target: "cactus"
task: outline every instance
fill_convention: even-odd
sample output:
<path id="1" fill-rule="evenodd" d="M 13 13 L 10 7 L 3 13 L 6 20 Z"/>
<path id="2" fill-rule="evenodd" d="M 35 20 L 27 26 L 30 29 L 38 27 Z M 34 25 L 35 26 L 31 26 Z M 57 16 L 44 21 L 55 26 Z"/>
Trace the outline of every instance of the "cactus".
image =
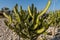
<path id="1" fill-rule="evenodd" d="M 39 34 L 40 36 L 40 34 L 45 32 L 46 29 L 47 31 L 47 29 L 52 22 L 52 20 L 49 22 L 48 23 L 44 21 L 45 19 L 40 16 L 43 16 L 44 15 L 50 6 L 51 2 L 51 0 L 49 0 L 45 8 L 42 12 L 38 14 L 37 11 L 36 7 L 34 7 L 33 3 L 31 8 L 29 5 L 28 8 L 27 14 L 22 8 L 22 6 L 20 6 L 20 12 L 18 11 L 18 7 L 17 3 L 13 10 L 14 11 L 12 15 L 8 15 L 5 13 L 2 14 L 8 19 L 8 21 L 4 21 L 6 25 L 20 36 L 24 38 L 27 38 L 31 40 L 35 39 Z M 40 17 L 41 17 L 41 18 L 40 19 Z M 47 19 L 48 21 L 48 18 Z"/>

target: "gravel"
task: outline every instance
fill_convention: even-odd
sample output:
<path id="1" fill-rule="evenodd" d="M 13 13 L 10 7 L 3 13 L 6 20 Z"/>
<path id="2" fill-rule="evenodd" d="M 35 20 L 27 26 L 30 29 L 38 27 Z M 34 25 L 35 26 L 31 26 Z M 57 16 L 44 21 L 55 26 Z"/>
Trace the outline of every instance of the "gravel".
<path id="1" fill-rule="evenodd" d="M 5 18 L 0 18 L 0 40 L 19 40 L 19 36 L 14 32 L 7 27 L 4 23 L 3 20 L 4 22 Z M 45 36 L 47 40 L 60 40 L 60 31 L 58 29 L 57 27 L 55 31 L 57 33 L 53 36 L 54 35 L 47 35 Z M 50 27 L 47 31 L 48 32 L 52 31 L 54 27 Z M 38 38 L 38 39 L 41 38 L 41 34 Z M 44 35 L 43 34 L 43 36 L 44 36 Z"/>
<path id="2" fill-rule="evenodd" d="M 19 40 L 19 37 L 16 33 L 11 30 L 5 25 L 3 21 L 4 21 L 4 18 L 0 18 L 0 40 Z"/>

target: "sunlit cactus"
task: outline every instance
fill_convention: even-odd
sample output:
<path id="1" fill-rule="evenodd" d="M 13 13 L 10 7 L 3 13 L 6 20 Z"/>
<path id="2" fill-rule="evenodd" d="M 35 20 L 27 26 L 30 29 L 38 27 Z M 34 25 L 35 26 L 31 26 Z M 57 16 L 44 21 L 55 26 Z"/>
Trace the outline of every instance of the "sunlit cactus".
<path id="1" fill-rule="evenodd" d="M 45 19 L 42 17 L 46 12 L 50 6 L 51 3 L 51 0 L 48 0 L 48 2 L 45 8 L 44 8 L 44 10 L 41 12 L 38 15 L 37 8 L 36 7 L 34 7 L 34 4 L 32 4 L 32 6 L 30 7 L 30 6 L 28 6 L 28 11 L 26 13 L 25 10 L 22 9 L 22 6 L 20 6 L 20 11 L 18 11 L 18 5 L 16 4 L 16 6 L 14 7 L 12 15 L 7 15 L 6 13 L 3 13 L 5 17 L 8 19 L 7 21 L 4 21 L 6 25 L 20 36 L 24 38 L 28 38 L 28 39 L 33 40 L 35 39 L 36 40 L 35 38 L 36 38 L 38 35 L 40 35 L 41 33 L 44 33 L 52 22 L 52 20 L 50 20 L 50 22 L 48 22 L 46 20 L 48 20 L 48 19 L 50 16 L 45 20 Z M 45 20 L 45 21 L 44 20 Z"/>

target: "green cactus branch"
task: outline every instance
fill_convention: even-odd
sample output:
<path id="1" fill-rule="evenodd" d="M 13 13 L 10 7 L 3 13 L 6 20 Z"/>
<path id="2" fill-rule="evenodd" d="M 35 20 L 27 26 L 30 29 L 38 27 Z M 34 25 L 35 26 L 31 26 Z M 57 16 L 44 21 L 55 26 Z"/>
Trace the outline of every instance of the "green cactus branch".
<path id="1" fill-rule="evenodd" d="M 33 16 L 31 12 L 30 6 L 28 6 L 29 15 L 33 18 Z"/>
<path id="2" fill-rule="evenodd" d="M 4 13 L 2 14 L 9 20 L 8 23 L 9 21 L 8 25 L 10 25 L 12 22 L 12 17 L 11 16 Z"/>
<path id="3" fill-rule="evenodd" d="M 40 17 L 45 13 L 46 13 L 46 12 L 50 6 L 51 2 L 51 0 L 49 0 L 46 6 L 42 12 L 37 16 L 37 21 L 39 18 Z"/>
<path id="4" fill-rule="evenodd" d="M 17 21 L 20 22 L 21 22 L 20 17 L 18 11 L 18 6 L 17 4 L 14 8 L 14 11 L 15 15 L 13 16 L 15 16 Z"/>
<path id="5" fill-rule="evenodd" d="M 36 23 L 34 27 L 35 30 L 39 24 L 39 18 L 47 11 L 50 6 L 51 2 L 51 0 L 49 0 L 44 10 L 37 16 Z"/>

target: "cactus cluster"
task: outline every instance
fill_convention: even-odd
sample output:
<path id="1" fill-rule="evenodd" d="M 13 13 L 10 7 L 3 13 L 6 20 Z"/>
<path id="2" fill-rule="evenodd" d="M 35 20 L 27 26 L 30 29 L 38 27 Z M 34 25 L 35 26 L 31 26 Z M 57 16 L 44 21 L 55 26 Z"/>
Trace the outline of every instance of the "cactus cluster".
<path id="1" fill-rule="evenodd" d="M 4 21 L 6 25 L 20 36 L 24 38 L 27 38 L 31 40 L 35 39 L 39 34 L 40 36 L 40 34 L 45 32 L 52 22 L 53 20 L 51 19 L 54 19 L 53 15 L 46 16 L 45 19 L 43 16 L 46 12 L 50 6 L 51 2 L 51 0 L 48 0 L 48 2 L 46 6 L 43 10 L 42 12 L 37 12 L 37 9 L 38 8 L 34 7 L 33 3 L 32 6 L 28 6 L 28 11 L 22 9 L 22 6 L 20 6 L 20 11 L 18 11 L 18 7 L 17 3 L 13 9 L 13 11 L 12 15 L 8 14 L 7 15 L 4 11 L 3 15 L 9 20 L 6 20 Z"/>

